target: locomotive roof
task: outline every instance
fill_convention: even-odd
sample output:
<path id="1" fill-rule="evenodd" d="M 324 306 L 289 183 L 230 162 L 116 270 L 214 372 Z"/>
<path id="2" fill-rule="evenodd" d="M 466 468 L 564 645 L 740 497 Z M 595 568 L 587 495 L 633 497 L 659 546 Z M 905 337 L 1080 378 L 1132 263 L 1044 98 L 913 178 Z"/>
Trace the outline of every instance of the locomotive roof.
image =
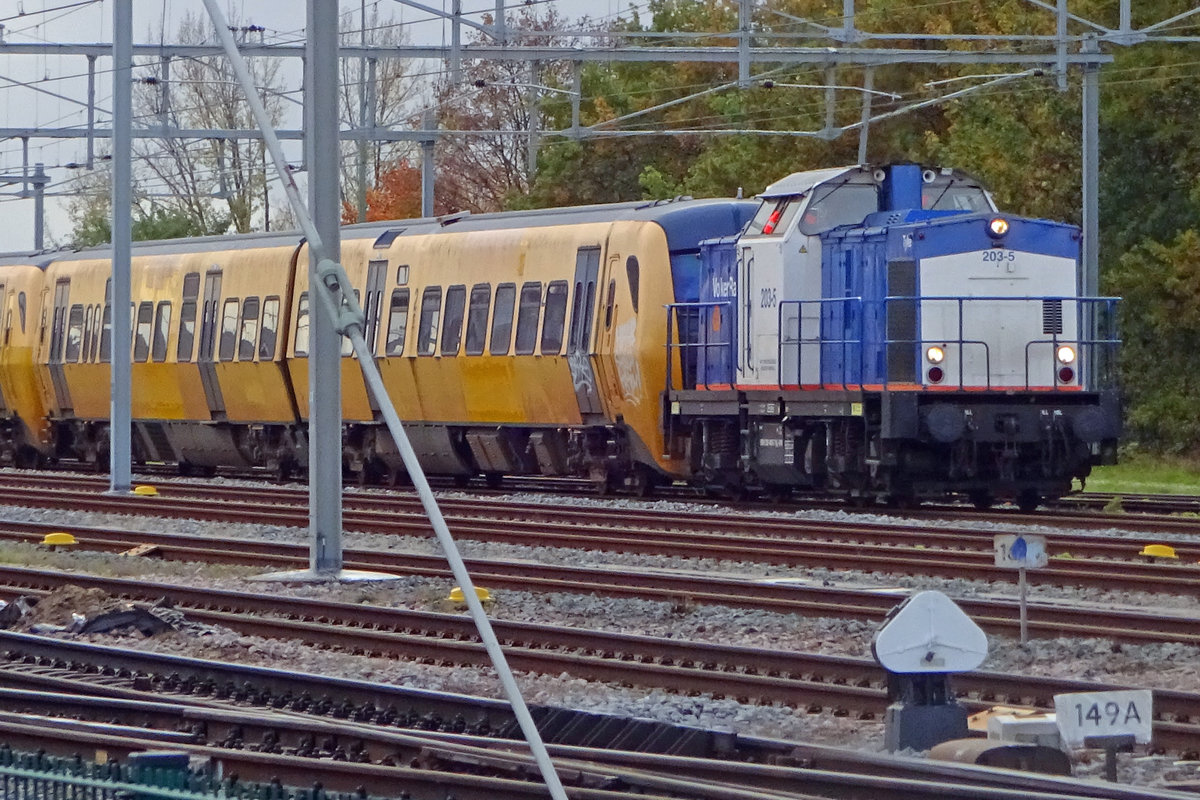
<path id="1" fill-rule="evenodd" d="M 805 171 L 794 173 L 770 185 L 758 195 L 764 198 L 804 194 L 820 184 L 857 171 L 869 172 L 869 167 L 856 165 Z"/>

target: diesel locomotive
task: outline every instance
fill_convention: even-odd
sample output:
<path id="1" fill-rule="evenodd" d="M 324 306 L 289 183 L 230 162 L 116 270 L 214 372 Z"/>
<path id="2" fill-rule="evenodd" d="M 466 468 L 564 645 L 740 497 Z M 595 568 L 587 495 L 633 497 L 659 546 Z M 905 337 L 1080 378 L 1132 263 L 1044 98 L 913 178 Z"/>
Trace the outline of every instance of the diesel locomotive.
<path id="1" fill-rule="evenodd" d="M 982 506 L 1007 498 L 1026 508 L 1068 492 L 1094 465 L 1114 459 L 1121 420 L 1114 374 L 1114 299 L 1080 296 L 1078 228 L 1001 213 L 980 183 L 960 171 L 897 164 L 793 173 L 750 199 L 694 199 L 443 217 L 349 226 L 342 231 L 341 260 L 366 312 L 365 333 L 396 409 L 428 473 L 497 482 L 505 475 L 586 476 L 599 488 L 645 493 L 658 483 L 685 482 L 716 492 L 829 493 L 860 501 L 909 502 L 957 494 Z M 135 243 L 132 262 L 133 446 L 138 461 L 176 463 L 184 474 L 230 467 L 266 469 L 281 476 L 304 471 L 307 455 L 309 299 L 307 244 L 295 232 Z M 60 459 L 107 465 L 112 254 L 99 249 L 0 258 L 0 459 L 26 467 Z M 403 478 L 404 469 L 346 340 L 342 370 L 344 463 L 348 474 L 367 480 Z"/>

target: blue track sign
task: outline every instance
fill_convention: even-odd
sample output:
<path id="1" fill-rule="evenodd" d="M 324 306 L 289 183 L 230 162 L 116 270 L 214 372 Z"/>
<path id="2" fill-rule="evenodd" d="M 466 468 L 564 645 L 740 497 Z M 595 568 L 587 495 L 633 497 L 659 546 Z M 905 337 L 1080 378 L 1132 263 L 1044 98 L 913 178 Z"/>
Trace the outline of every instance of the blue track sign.
<path id="1" fill-rule="evenodd" d="M 1045 567 L 1048 562 L 1045 536 L 1023 534 L 995 535 L 994 546 L 995 566 L 1019 569 L 1028 569 Z"/>

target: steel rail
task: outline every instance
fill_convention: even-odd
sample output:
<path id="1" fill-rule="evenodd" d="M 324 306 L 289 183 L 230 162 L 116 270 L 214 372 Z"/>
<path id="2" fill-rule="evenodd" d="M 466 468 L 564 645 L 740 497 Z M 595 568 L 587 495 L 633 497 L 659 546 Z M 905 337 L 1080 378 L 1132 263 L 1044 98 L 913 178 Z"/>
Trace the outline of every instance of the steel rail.
<path id="1" fill-rule="evenodd" d="M 705 693 L 744 701 L 774 702 L 815 712 L 851 713 L 871 719 L 887 705 L 886 674 L 871 660 L 687 641 L 601 631 L 492 620 L 514 668 L 544 674 L 567 673 L 580 678 L 658 687 L 678 693 Z M 12 597 L 35 586 L 39 592 L 70 584 L 136 599 L 170 598 L 192 621 L 225 627 L 247 634 L 279 639 L 300 639 L 315 646 L 445 665 L 487 667 L 488 659 L 469 620 L 460 616 L 282 596 L 264 597 L 258 594 L 47 571 L 0 567 L 0 596 Z M 964 704 L 977 711 L 999 703 L 1051 708 L 1055 694 L 1130 688 L 1093 682 L 976 671 L 955 677 L 955 685 Z M 1156 689 L 1156 712 L 1159 740 L 1187 753 L 1200 749 L 1200 694 Z"/>

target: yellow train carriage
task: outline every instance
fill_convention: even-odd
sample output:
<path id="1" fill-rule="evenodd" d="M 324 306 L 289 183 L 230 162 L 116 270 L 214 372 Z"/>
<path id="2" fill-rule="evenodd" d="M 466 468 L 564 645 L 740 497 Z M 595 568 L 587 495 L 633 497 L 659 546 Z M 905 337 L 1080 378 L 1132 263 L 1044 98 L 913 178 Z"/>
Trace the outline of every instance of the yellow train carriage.
<path id="1" fill-rule="evenodd" d="M 38 262 L 46 259 L 35 256 L 0 257 L 0 397 L 0 461 L 21 466 L 36 466 L 51 455 L 47 403 L 38 380 L 34 362 L 41 315 L 43 268 Z"/>
<path id="2" fill-rule="evenodd" d="M 199 467 L 295 464 L 297 457 L 296 419 L 279 334 L 285 329 L 297 241 L 294 236 L 217 237 L 135 245 L 131 264 L 132 412 L 135 453 L 139 459 L 181 463 L 184 468 Z M 103 248 L 57 259 L 47 267 L 42 297 L 48 314 L 37 355 L 56 430 L 58 455 L 93 462 L 105 461 L 109 407 L 111 328 L 111 253 Z"/>
<path id="3" fill-rule="evenodd" d="M 341 260 L 362 301 L 367 320 L 366 332 L 393 402 L 427 471 L 442 474 L 499 476 L 503 474 L 587 475 L 603 486 L 619 483 L 636 488 L 686 472 L 685 460 L 664 455 L 660 410 L 666 365 L 666 305 L 676 300 L 675 270 L 686 270 L 700 238 L 734 232 L 743 220 L 738 213 L 715 214 L 725 226 L 712 226 L 712 202 L 671 205 L 633 204 L 411 221 L 348 228 L 342 233 Z M 343 361 L 343 404 L 349 465 L 366 473 L 403 471 L 352 358 Z M 302 417 L 307 417 L 307 272 L 299 270 L 293 299 L 297 320 L 290 372 Z M 664 224 L 664 215 L 708 207 L 703 225 Z"/>

